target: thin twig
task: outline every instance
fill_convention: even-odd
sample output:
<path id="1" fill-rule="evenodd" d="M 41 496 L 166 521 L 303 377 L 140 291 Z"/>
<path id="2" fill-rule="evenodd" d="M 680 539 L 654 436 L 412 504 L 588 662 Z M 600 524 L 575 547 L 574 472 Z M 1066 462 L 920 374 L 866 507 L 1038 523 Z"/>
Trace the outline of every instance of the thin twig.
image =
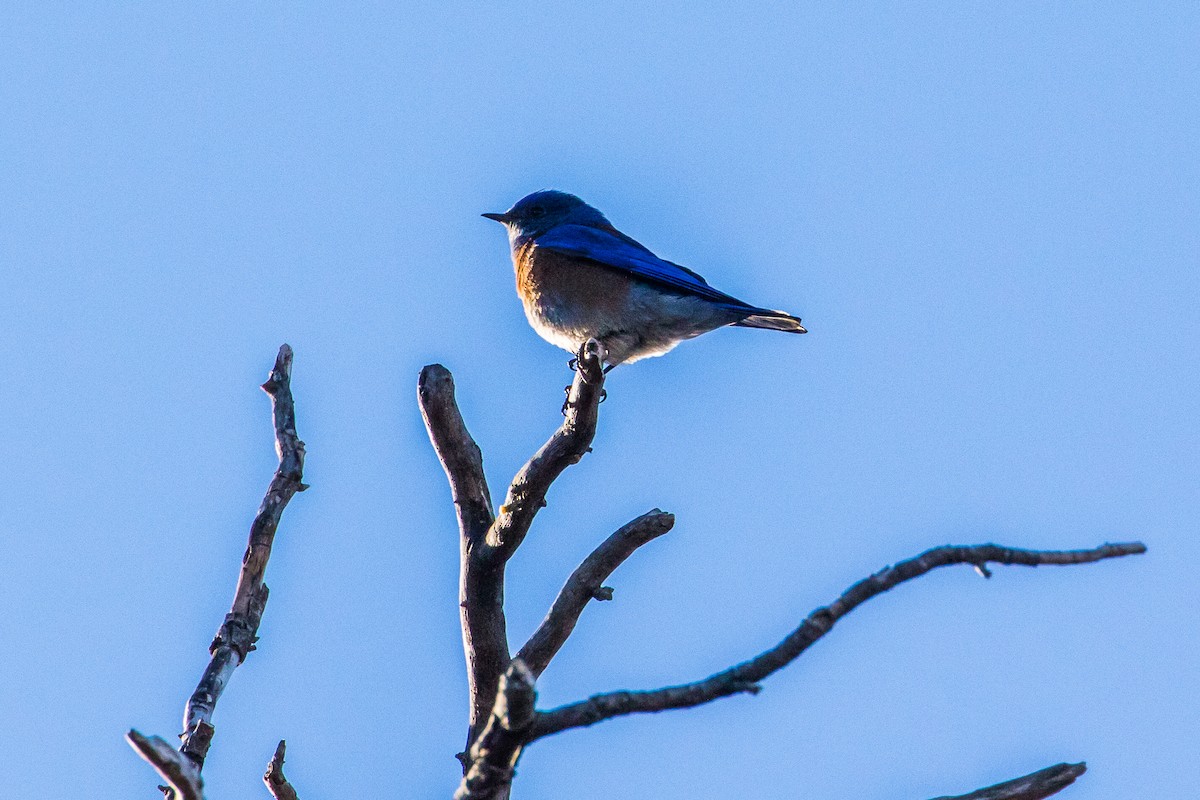
<path id="1" fill-rule="evenodd" d="M 648 691 L 623 691 L 596 695 L 588 699 L 538 714 L 529 742 L 571 728 L 588 726 L 615 716 L 697 706 L 739 692 L 758 693 L 758 682 L 791 662 L 829 631 L 835 622 L 864 602 L 902 583 L 920 576 L 936 568 L 957 564 L 985 565 L 989 563 L 1032 566 L 1079 564 L 1146 552 L 1143 543 L 1104 544 L 1096 549 L 1068 551 L 1037 551 L 1002 547 L 992 544 L 973 546 L 946 546 L 934 548 L 916 557 L 886 568 L 852 586 L 828 607 L 818 608 L 778 645 L 749 660 L 700 681 Z"/>
<path id="2" fill-rule="evenodd" d="M 286 747 L 286 742 L 281 739 L 262 779 L 269 792 L 275 800 L 298 800 L 297 793 L 284 775 L 283 769 Z"/>
<path id="3" fill-rule="evenodd" d="M 1055 794 L 1070 785 L 1086 771 L 1086 763 L 1073 764 L 1061 763 L 1013 780 L 1008 781 L 978 790 L 965 795 L 940 797 L 933 800 L 1042 800 Z"/>
<path id="4" fill-rule="evenodd" d="M 526 664 L 535 677 L 540 676 L 570 635 L 587 604 L 598 597 L 611 599 L 611 590 L 604 592 L 603 581 L 639 547 L 668 532 L 674 526 L 674 515 L 654 509 L 621 527 L 594 550 L 570 576 L 556 598 L 547 616 L 516 657 Z"/>
<path id="5" fill-rule="evenodd" d="M 468 756 L 469 767 L 454 796 L 455 800 L 490 800 L 507 795 L 526 734 L 535 717 L 535 677 L 519 658 L 513 660 L 500 680 L 493 709 L 486 725 L 471 747 Z"/>
<path id="6" fill-rule="evenodd" d="M 210 647 L 211 660 L 185 707 L 183 741 L 179 749 L 199 777 L 214 731 L 211 720 L 218 700 L 234 671 L 254 648 L 268 593 L 263 579 L 276 531 L 284 509 L 294 494 L 307 488 L 301 481 L 305 450 L 297 435 L 290 379 L 293 351 L 285 343 L 281 347 L 269 378 L 261 387 L 272 399 L 275 441 L 279 464 L 250 529 L 248 546 L 243 558 L 233 602 Z M 131 745 L 148 761 L 146 742 L 162 742 L 158 737 L 145 737 L 131 730 L 127 737 Z"/>

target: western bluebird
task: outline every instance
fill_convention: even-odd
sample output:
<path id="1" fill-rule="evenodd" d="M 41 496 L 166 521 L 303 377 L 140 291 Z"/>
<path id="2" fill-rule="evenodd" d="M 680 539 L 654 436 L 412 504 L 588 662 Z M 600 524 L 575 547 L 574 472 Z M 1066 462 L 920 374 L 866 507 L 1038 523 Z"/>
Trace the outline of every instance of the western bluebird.
<path id="1" fill-rule="evenodd" d="M 575 353 L 588 338 L 596 338 L 606 347 L 608 367 L 666 353 L 682 341 L 728 325 L 805 333 L 800 319 L 785 312 L 755 307 L 711 287 L 700 275 L 674 263 L 660 259 L 647 248 L 614 228 L 601 212 L 572 194 L 550 190 L 529 194 L 504 213 L 482 214 L 507 226 L 519 297 L 531 325 L 544 340 Z"/>

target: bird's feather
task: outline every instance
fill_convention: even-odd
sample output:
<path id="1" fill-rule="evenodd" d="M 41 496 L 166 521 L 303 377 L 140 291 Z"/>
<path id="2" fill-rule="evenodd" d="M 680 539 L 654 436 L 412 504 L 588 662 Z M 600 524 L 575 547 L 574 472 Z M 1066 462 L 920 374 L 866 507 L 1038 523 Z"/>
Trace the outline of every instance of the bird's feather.
<path id="1" fill-rule="evenodd" d="M 683 294 L 697 296 L 737 311 L 753 312 L 770 310 L 757 308 L 713 288 L 699 275 L 686 268 L 658 257 L 638 242 L 614 229 L 572 224 L 557 225 L 533 240 L 537 247 L 577 258 L 583 258 L 627 273 L 642 280 L 657 284 Z"/>

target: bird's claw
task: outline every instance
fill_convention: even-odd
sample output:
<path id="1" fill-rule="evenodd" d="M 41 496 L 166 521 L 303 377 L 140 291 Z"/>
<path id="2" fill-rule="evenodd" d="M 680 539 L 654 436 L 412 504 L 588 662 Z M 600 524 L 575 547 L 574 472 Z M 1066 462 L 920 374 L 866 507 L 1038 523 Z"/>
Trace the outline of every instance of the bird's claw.
<path id="1" fill-rule="evenodd" d="M 572 387 L 569 385 L 564 387 L 564 391 L 567 396 L 563 403 L 560 411 L 563 416 L 566 416 L 571 405 L 570 394 Z M 597 403 L 598 404 L 605 402 L 608 395 L 607 390 L 601 389 Z"/>
<path id="2" fill-rule="evenodd" d="M 568 367 L 573 371 L 577 371 L 579 364 L 579 359 L 576 357 L 572 357 L 568 362 Z"/>

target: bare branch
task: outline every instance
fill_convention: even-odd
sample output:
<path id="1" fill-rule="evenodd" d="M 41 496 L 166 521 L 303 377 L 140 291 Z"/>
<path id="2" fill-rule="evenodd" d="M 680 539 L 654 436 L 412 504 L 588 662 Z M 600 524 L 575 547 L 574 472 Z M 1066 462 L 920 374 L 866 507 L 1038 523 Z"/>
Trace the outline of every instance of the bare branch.
<path id="1" fill-rule="evenodd" d="M 490 495 L 483 469 L 482 454 L 466 427 L 455 400 L 453 376 L 442 365 L 426 366 L 421 372 L 418 387 L 418 399 L 431 442 L 445 469 L 456 508 L 460 532 L 460 566 L 459 607 L 470 702 L 468 748 L 475 731 L 490 710 L 497 680 L 510 662 L 503 602 L 503 563 L 497 567 L 476 557 L 477 550 L 486 549 L 485 538 L 494 520 Z"/>
<path id="2" fill-rule="evenodd" d="M 591 600 L 599 598 L 611 599 L 611 589 L 604 593 L 603 581 L 639 547 L 668 532 L 674 526 L 674 515 L 654 509 L 621 527 L 596 548 L 570 576 L 555 600 L 547 616 L 516 657 L 526 664 L 535 677 L 540 676 L 570 635 L 584 609 Z"/>
<path id="3" fill-rule="evenodd" d="M 249 543 L 243 559 L 233 604 L 210 646 L 211 660 L 185 708 L 182 744 L 177 752 L 160 737 L 145 737 L 134 729 L 125 736 L 132 747 L 158 771 L 169 786 L 163 788 L 176 800 L 202 800 L 200 773 L 214 732 L 211 722 L 216 703 L 234 671 L 253 649 L 268 593 L 263 577 L 282 512 L 294 494 L 307 488 L 301 481 L 305 451 L 303 442 L 297 437 L 290 379 L 293 352 L 285 343 L 280 349 L 272 371 L 262 387 L 272 399 L 275 440 L 279 464 L 250 529 Z"/>
<path id="4" fill-rule="evenodd" d="M 597 407 L 603 395 L 603 347 L 591 339 L 582 348 L 576 377 L 570 388 L 562 425 L 515 477 L 498 517 L 493 518 L 479 450 L 467 431 L 454 399 L 453 382 L 449 372 L 439 365 L 427 366 L 421 373 L 418 395 L 429 435 L 447 473 L 459 515 L 461 561 L 459 603 L 470 698 L 468 750 L 493 708 L 499 679 L 510 663 L 503 603 L 505 565 L 527 533 L 537 511 L 544 506 L 549 485 L 571 464 L 577 463 L 588 450 L 596 429 Z"/>
<path id="5" fill-rule="evenodd" d="M 432 443 L 447 475 L 458 516 L 460 531 L 465 540 L 478 541 L 483 539 L 494 520 L 491 498 L 484 473 L 482 455 L 480 449 L 468 431 L 456 403 L 454 382 L 451 373 L 439 363 L 425 367 L 420 374 L 418 388 L 418 399 L 424 421 Z"/>
<path id="6" fill-rule="evenodd" d="M 534 705 L 536 698 L 534 682 L 535 678 L 520 659 L 514 659 L 501 678 L 493 709 L 486 725 L 471 747 L 468 756 L 469 767 L 455 795 L 455 800 L 497 800 L 507 795 L 526 734 L 535 717 Z"/>
<path id="7" fill-rule="evenodd" d="M 1086 771 L 1086 763 L 1073 764 L 1061 763 L 1013 780 L 987 787 L 965 795 L 940 797 L 933 800 L 1042 800 L 1055 794 L 1070 785 Z"/>
<path id="8" fill-rule="evenodd" d="M 852 586 L 828 607 L 818 608 L 778 645 L 747 661 L 700 681 L 648 691 L 628 691 L 607 693 L 538 714 L 529 741 L 572 728 L 588 726 L 616 716 L 696 706 L 739 692 L 758 693 L 758 682 L 788 664 L 829 631 L 836 622 L 862 603 L 902 583 L 925 574 L 935 568 L 957 564 L 973 564 L 986 574 L 986 563 L 1033 566 L 1080 564 L 1145 552 L 1145 545 L 1137 542 L 1105 545 L 1094 549 L 1069 551 L 1037 551 L 1001 547 L 993 544 L 973 546 L 944 546 L 931 549 L 916 557 L 886 568 Z"/>
<path id="9" fill-rule="evenodd" d="M 564 420 L 561 426 L 518 473 L 509 488 L 498 516 L 487 535 L 488 552 L 480 554 L 488 560 L 506 560 L 511 557 L 528 531 L 537 512 L 546 505 L 545 498 L 551 484 L 569 466 L 579 462 L 588 451 L 595 434 L 598 417 L 598 405 L 604 394 L 604 379 L 603 364 L 606 354 L 602 345 L 594 339 L 589 339 L 580 350 L 576 374 L 564 405 Z"/>
<path id="10" fill-rule="evenodd" d="M 286 748 L 286 742 L 281 739 L 262 779 L 272 797 L 276 800 L 298 800 L 297 793 L 285 777 L 283 771 L 283 767 Z"/>
<path id="11" fill-rule="evenodd" d="M 211 721 L 216 703 L 233 672 L 245 659 L 257 640 L 257 633 L 269 592 L 263 581 L 275 534 L 284 509 L 294 494 L 307 488 L 301 481 L 305 450 L 297 435 L 290 381 L 293 352 L 285 343 L 280 349 L 273 370 L 262 388 L 272 399 L 276 448 L 279 464 L 250 529 L 249 542 L 242 563 L 232 606 L 210 646 L 211 661 L 185 708 L 181 750 L 198 768 L 202 768 L 213 733 Z"/>
<path id="12" fill-rule="evenodd" d="M 199 768 L 187 757 L 175 749 L 172 745 L 157 735 L 148 737 L 133 729 L 126 734 L 126 740 L 140 756 L 152 765 L 166 784 L 164 791 L 170 790 L 170 796 L 178 800 L 203 800 L 202 781 Z"/>

